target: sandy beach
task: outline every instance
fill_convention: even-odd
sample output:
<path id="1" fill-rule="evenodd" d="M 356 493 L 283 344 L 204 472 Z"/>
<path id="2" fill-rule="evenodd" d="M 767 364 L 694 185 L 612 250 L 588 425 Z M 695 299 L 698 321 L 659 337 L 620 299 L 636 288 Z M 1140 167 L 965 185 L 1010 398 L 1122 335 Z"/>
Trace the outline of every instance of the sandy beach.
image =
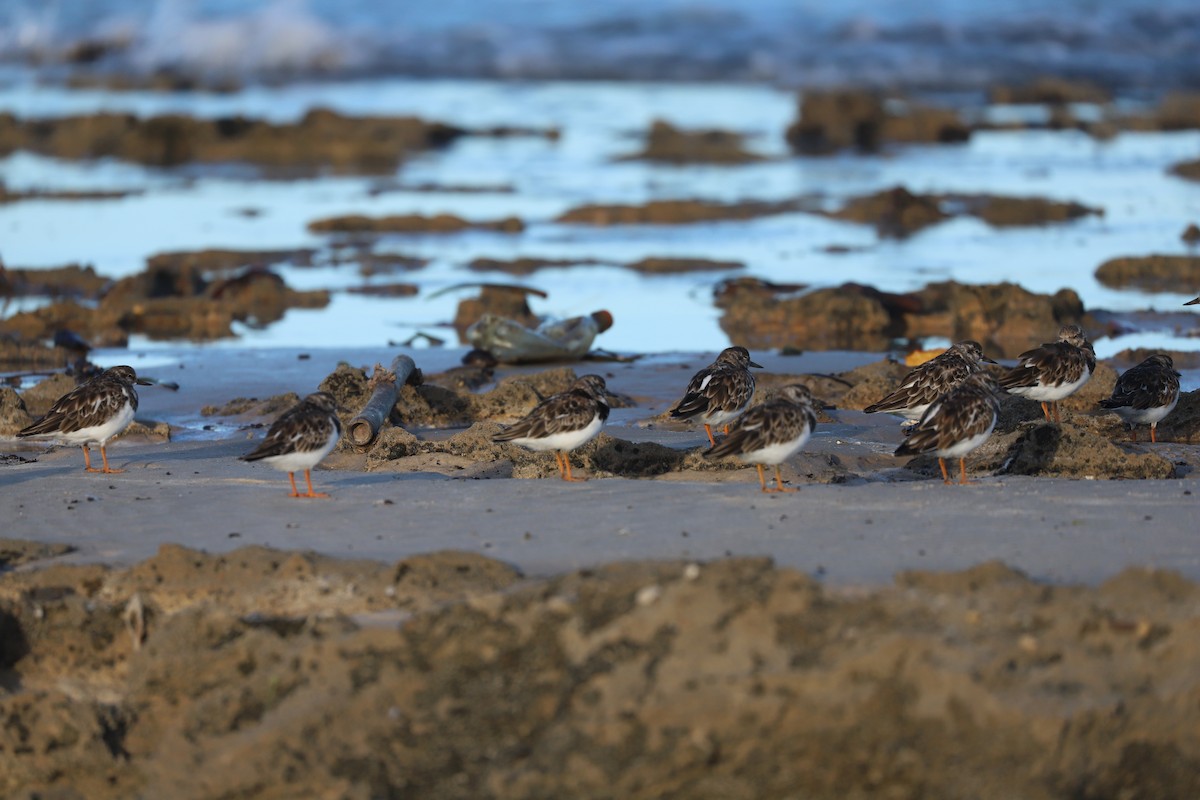
<path id="1" fill-rule="evenodd" d="M 282 473 L 236 460 L 263 434 L 254 421 L 199 414 L 203 405 L 312 390 L 342 358 L 367 367 L 391 354 L 312 352 L 213 351 L 176 360 L 160 352 L 142 372 L 180 383 L 178 392 L 144 386 L 141 422 L 173 421 L 174 442 L 127 436 L 109 448 L 119 474 L 85 474 L 78 449 L 7 443 L 0 475 L 6 518 L 0 581 L 0 713 L 13 723 L 0 732 L 0 791 L 14 797 L 124 798 L 295 797 L 423 797 L 783 797 L 1116 797 L 1123 787 L 1151 787 L 1130 797 L 1185 798 L 1198 790 L 1194 707 L 1177 699 L 1196 696 L 1200 557 L 1194 545 L 1197 444 L 1153 445 L 1180 466 L 1181 478 L 1121 481 L 978 474 L 975 486 L 949 486 L 895 463 L 896 420 L 837 408 L 784 473 L 800 492 L 764 496 L 751 467 L 704 471 L 684 465 L 650 478 L 603 477 L 568 485 L 547 464 L 480 461 L 436 450 L 382 462 L 352 451 L 336 452 L 313 478 L 330 499 L 291 500 Z M 576 457 L 593 466 L 604 447 L 700 449 L 704 432 L 659 419 L 703 356 L 660 356 L 629 364 L 589 364 L 636 405 L 615 409 L 607 437 Z M 764 355 L 765 372 L 814 376 L 877 360 L 876 354 Z M 416 353 L 425 370 L 449 367 L 457 352 Z M 422 430 L 421 437 L 447 441 L 470 432 Z"/>

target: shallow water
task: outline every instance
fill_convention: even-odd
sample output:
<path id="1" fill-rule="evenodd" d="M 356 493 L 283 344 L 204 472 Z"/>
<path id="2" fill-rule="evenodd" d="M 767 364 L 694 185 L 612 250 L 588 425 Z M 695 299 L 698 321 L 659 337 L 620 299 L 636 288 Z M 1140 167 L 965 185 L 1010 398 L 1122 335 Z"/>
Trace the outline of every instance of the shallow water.
<path id="1" fill-rule="evenodd" d="M 414 281 L 422 288 L 415 299 L 379 299 L 337 292 L 327 310 L 291 312 L 278 324 L 209 347 L 312 346 L 382 346 L 423 331 L 454 340 L 445 325 L 465 291 L 428 296 L 463 281 L 514 281 L 504 274 L 470 272 L 464 265 L 475 257 L 595 259 L 596 265 L 545 269 L 519 281 L 549 292 L 549 299 L 532 301 L 536 312 L 565 317 L 609 308 L 617 324 L 596 343 L 611 350 L 645 352 L 715 350 L 728 345 L 710 295 L 714 282 L 736 273 L 825 287 L 852 280 L 899 292 L 948 279 L 971 283 L 1014 281 L 1036 292 L 1076 289 L 1088 308 L 1178 310 L 1200 287 L 1155 295 L 1105 289 L 1092 276 L 1099 263 L 1116 256 L 1184 252 L 1178 235 L 1200 216 L 1200 187 L 1166 174 L 1167 166 L 1200 152 L 1200 132 L 1124 134 L 1104 143 L 1075 132 L 991 132 L 976 134 L 967 145 L 897 147 L 881 155 L 798 159 L 787 154 L 782 131 L 795 115 L 795 94 L 761 85 L 377 80 L 251 88 L 228 95 L 77 90 L 39 86 L 31 73 L 18 73 L 0 88 L 0 109 L 24 116 L 50 116 L 108 109 L 146 114 L 175 111 L 207 116 L 239 113 L 287 121 L 319 105 L 359 114 L 412 114 L 465 126 L 558 126 L 562 139 L 469 137 L 449 148 L 410 160 L 392 178 L 395 183 L 511 187 L 511 191 L 458 192 L 374 191 L 381 178 L 331 176 L 289 181 L 256 179 L 252 170 L 219 168 L 167 171 L 110 161 L 68 162 L 21 153 L 0 160 L 0 178 L 12 189 L 134 189 L 141 194 L 104 201 L 30 201 L 0 206 L 0 255 L 14 268 L 90 262 L 104 275 L 123 276 L 140 270 L 147 256 L 166 249 L 323 247 L 330 242 L 305 230 L 312 219 L 343 213 L 454 213 L 474 220 L 516 215 L 529 223 L 525 233 L 387 236 L 376 249 L 431 258 L 425 270 L 377 276 L 375 282 Z M 552 219 L 567 208 L 589 202 L 636 203 L 662 198 L 767 199 L 816 196 L 832 207 L 846 198 L 899 184 L 918 190 L 1043 196 L 1101 206 L 1105 215 L 1046 227 L 994 229 L 975 219 L 955 219 L 903 240 L 879 240 L 871 228 L 799 213 L 735 222 L 679 226 L 588 227 L 555 224 Z M 686 128 L 719 127 L 741 131 L 768 161 L 737 167 L 669 166 L 612 160 L 639 148 L 641 135 L 656 117 Z M 745 263 L 744 271 L 646 277 L 613 265 L 650 256 L 700 257 Z M 342 289 L 363 283 L 354 265 L 281 268 L 294 287 Z M 1158 329 L 1096 344 L 1101 356 L 1135 345 L 1200 350 L 1193 330 Z M 39 301 L 10 304 L 7 314 Z M 135 339 L 135 348 L 163 346 Z M 833 244 L 849 252 L 825 252 Z"/>

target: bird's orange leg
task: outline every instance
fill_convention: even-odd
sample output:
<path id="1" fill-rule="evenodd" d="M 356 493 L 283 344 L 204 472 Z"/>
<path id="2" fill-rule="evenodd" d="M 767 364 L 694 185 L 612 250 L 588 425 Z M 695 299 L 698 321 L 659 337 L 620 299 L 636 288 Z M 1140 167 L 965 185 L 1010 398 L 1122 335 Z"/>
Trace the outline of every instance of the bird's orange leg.
<path id="1" fill-rule="evenodd" d="M 784 487 L 783 484 L 779 465 L 775 465 L 775 474 L 776 492 L 799 492 L 799 487 Z"/>
<path id="2" fill-rule="evenodd" d="M 104 445 L 101 445 L 100 449 L 104 466 L 101 472 L 108 474 L 125 472 L 121 469 L 111 469 L 107 460 L 106 449 Z"/>
<path id="3" fill-rule="evenodd" d="M 1152 424 L 1150 429 L 1151 435 L 1151 439 L 1153 443 L 1157 443 L 1156 434 L 1156 423 Z"/>
<path id="4" fill-rule="evenodd" d="M 966 476 L 965 467 L 965 458 L 960 458 L 960 485 L 965 485 L 969 483 Z"/>
<path id="5" fill-rule="evenodd" d="M 560 476 L 565 481 L 565 469 L 562 460 L 561 453 L 556 450 L 553 453 Z"/>
<path id="6" fill-rule="evenodd" d="M 1041 401 L 1041 406 L 1046 421 L 1049 422 L 1051 421 L 1051 417 L 1049 409 L 1047 404 L 1045 401 Z"/>
<path id="7" fill-rule="evenodd" d="M 313 498 L 325 498 L 330 496 L 326 493 L 316 493 L 314 492 L 311 480 L 310 470 L 306 469 L 305 474 L 308 492 L 304 497 Z"/>
<path id="8" fill-rule="evenodd" d="M 289 478 L 291 483 L 292 491 L 289 496 L 294 498 L 301 497 L 295 482 L 294 472 L 288 472 Z"/>
<path id="9" fill-rule="evenodd" d="M 1056 424 L 1061 425 L 1061 420 L 1060 405 L 1058 401 L 1053 402 L 1054 415 Z"/>
<path id="10" fill-rule="evenodd" d="M 730 426 L 726 423 L 723 427 L 723 431 L 726 436 L 728 436 L 730 431 Z"/>
<path id="11" fill-rule="evenodd" d="M 712 432 L 711 426 L 707 423 L 704 423 L 704 428 L 707 436 L 710 442 L 710 446 L 715 446 L 716 442 Z"/>
<path id="12" fill-rule="evenodd" d="M 588 479 L 582 478 L 576 478 L 572 476 L 569 458 L 569 454 L 563 453 L 562 457 L 566 472 L 564 480 L 571 482 L 584 482 Z"/>
<path id="13" fill-rule="evenodd" d="M 1136 426 L 1130 428 L 1131 437 L 1131 441 L 1135 443 L 1137 442 L 1137 433 Z M 1152 441 L 1154 437 L 1154 432 L 1153 428 L 1151 429 Z"/>
<path id="14" fill-rule="evenodd" d="M 949 484 L 951 483 L 947 470 L 944 458 L 940 457 L 939 456 L 938 461 L 940 466 L 944 481 L 944 483 Z"/>
<path id="15" fill-rule="evenodd" d="M 94 469 L 91 467 L 90 460 L 90 452 L 89 448 L 84 444 L 81 448 L 83 452 L 85 459 L 85 471 L 90 472 L 98 472 L 101 470 Z"/>
<path id="16" fill-rule="evenodd" d="M 757 473 L 760 481 L 761 491 L 768 494 L 771 490 L 767 488 L 764 470 L 762 464 L 756 464 Z"/>

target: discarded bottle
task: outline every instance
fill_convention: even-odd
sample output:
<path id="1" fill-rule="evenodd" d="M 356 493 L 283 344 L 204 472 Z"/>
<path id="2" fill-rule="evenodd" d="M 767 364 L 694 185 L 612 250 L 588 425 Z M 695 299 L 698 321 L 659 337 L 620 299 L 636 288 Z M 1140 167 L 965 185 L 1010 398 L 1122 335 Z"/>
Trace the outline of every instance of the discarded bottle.
<path id="1" fill-rule="evenodd" d="M 476 348 L 486 351 L 502 363 L 525 363 L 579 359 L 588 352 L 595 337 L 612 326 L 613 318 L 608 311 L 600 310 L 589 315 L 551 322 L 544 322 L 535 329 L 528 328 L 510 319 L 486 314 L 468 328 L 465 334 L 467 341 Z"/>

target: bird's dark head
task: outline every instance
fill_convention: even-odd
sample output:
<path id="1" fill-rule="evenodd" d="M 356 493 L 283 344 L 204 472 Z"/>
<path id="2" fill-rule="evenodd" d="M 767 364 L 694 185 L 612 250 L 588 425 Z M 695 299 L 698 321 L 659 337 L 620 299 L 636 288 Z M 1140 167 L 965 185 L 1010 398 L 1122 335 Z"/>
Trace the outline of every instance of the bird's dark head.
<path id="1" fill-rule="evenodd" d="M 327 392 L 321 391 L 310 394 L 304 398 L 303 402 L 316 408 L 326 413 L 332 414 L 336 412 L 338 406 L 333 396 Z"/>
<path id="2" fill-rule="evenodd" d="M 1077 325 L 1063 325 L 1058 334 L 1058 341 L 1064 342 L 1077 347 L 1091 346 L 1082 329 Z"/>
<path id="3" fill-rule="evenodd" d="M 950 350 L 954 351 L 972 361 L 981 361 L 994 364 L 996 362 L 984 355 L 982 345 L 976 341 L 972 340 L 965 340 L 952 345 Z"/>
<path id="4" fill-rule="evenodd" d="M 571 391 L 581 391 L 598 400 L 604 400 L 607 394 L 607 389 L 605 381 L 600 375 L 590 374 L 579 377 L 571 386 Z"/>
<path id="5" fill-rule="evenodd" d="M 745 347 L 738 346 L 734 346 L 725 349 L 720 353 L 716 359 L 716 363 L 728 364 L 743 369 L 749 367 L 761 368 L 761 365 L 756 363 L 751 360 L 749 352 Z"/>
<path id="6" fill-rule="evenodd" d="M 788 384 L 779 388 L 776 392 L 776 399 L 783 400 L 793 404 L 800 405 L 819 406 L 811 391 L 807 386 L 800 384 Z"/>
<path id="7" fill-rule="evenodd" d="M 126 365 L 120 365 L 105 370 L 103 374 L 104 378 L 118 382 L 125 385 L 131 386 L 139 382 L 134 368 Z"/>

